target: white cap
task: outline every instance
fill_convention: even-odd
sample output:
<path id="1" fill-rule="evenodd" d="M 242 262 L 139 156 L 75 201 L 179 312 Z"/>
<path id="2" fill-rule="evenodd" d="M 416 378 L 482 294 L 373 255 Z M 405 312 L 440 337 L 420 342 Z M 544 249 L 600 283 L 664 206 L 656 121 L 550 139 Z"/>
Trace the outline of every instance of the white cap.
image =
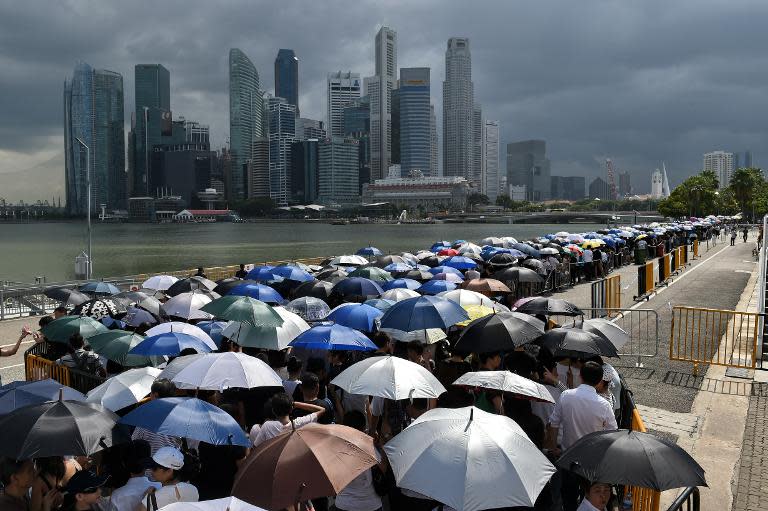
<path id="1" fill-rule="evenodd" d="M 184 465 L 184 456 L 179 450 L 173 447 L 162 447 L 156 451 L 152 458 L 154 462 L 163 467 L 175 470 L 180 470 Z"/>

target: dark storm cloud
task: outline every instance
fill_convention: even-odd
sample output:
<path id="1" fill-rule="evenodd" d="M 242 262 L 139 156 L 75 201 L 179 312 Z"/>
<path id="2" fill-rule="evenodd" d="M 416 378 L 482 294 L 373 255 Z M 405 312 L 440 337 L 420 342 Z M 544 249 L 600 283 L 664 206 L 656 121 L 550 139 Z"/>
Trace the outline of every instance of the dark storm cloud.
<path id="1" fill-rule="evenodd" d="M 768 110 L 768 95 L 764 91 L 768 70 L 766 23 L 768 4 L 759 1 L 647 0 L 639 2 L 577 1 L 509 1 L 265 2 L 245 1 L 18 2 L 0 1 L 0 151 L 33 155 L 62 145 L 62 85 L 77 60 L 124 75 L 127 123 L 133 108 L 133 65 L 160 62 L 171 71 L 173 114 L 210 124 L 215 143 L 224 144 L 228 130 L 227 55 L 229 47 L 239 47 L 249 55 L 259 70 L 264 90 L 273 88 L 273 61 L 278 48 L 294 48 L 300 60 L 300 105 L 303 116 L 325 119 L 325 75 L 332 70 L 352 70 L 365 76 L 373 73 L 373 37 L 379 25 L 387 24 L 399 33 L 398 65 L 432 67 L 432 94 L 440 122 L 445 43 L 449 36 L 467 36 L 471 41 L 476 96 L 486 118 L 501 120 L 502 142 L 531 138 L 546 138 L 554 174 L 601 174 L 605 156 L 612 157 L 620 169 L 632 171 L 635 187 L 647 191 L 650 171 L 665 160 L 674 183 L 699 168 L 703 151 L 751 149 L 758 164 L 768 159 L 762 145 L 767 135 L 762 113 Z M 0 162 L 0 171 L 15 168 L 12 162 Z"/>

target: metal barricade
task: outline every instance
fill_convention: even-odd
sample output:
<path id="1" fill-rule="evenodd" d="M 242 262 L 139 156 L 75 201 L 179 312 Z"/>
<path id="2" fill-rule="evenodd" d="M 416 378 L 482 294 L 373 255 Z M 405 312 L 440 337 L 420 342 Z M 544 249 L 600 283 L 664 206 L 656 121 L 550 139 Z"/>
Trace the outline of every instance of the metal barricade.
<path id="1" fill-rule="evenodd" d="M 694 239 L 692 245 L 693 259 L 695 259 L 699 258 L 699 239 Z"/>
<path id="2" fill-rule="evenodd" d="M 621 309 L 621 275 L 613 275 L 595 282 L 591 283 L 591 295 L 592 317 L 603 317 L 610 314 L 606 312 L 601 314 L 601 311 L 606 311 L 612 309 Z"/>
<path id="3" fill-rule="evenodd" d="M 687 487 L 675 500 L 667 509 L 666 511 L 700 511 L 700 492 L 698 487 Z"/>
<path id="4" fill-rule="evenodd" d="M 638 267 L 638 280 L 637 278 L 638 285 L 637 289 L 638 293 L 635 297 L 635 300 L 639 300 L 645 297 L 654 289 L 653 262 L 651 261 Z"/>
<path id="5" fill-rule="evenodd" d="M 669 360 L 693 362 L 693 374 L 698 375 L 698 364 L 709 364 L 740 368 L 755 369 L 758 352 L 758 331 L 762 314 L 746 312 L 679 306 L 675 306 L 673 310 L 670 337 Z"/>
<path id="6" fill-rule="evenodd" d="M 25 375 L 27 381 L 41 380 L 50 378 L 55 380 L 65 386 L 70 386 L 69 368 L 61 365 L 37 355 L 25 355 Z"/>
<path id="7" fill-rule="evenodd" d="M 670 278 L 672 271 L 672 257 L 669 252 L 659 259 L 658 280 L 659 284 L 664 283 Z"/>

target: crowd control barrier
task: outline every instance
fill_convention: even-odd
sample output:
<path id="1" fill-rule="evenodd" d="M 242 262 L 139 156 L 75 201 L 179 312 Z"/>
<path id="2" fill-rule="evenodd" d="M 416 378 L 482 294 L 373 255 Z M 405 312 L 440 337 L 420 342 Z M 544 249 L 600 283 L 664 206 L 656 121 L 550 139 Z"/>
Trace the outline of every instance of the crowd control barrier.
<path id="1" fill-rule="evenodd" d="M 659 283 L 663 283 L 667 281 L 670 277 L 672 272 L 672 257 L 669 252 L 659 259 L 659 263 L 658 276 Z"/>
<path id="2" fill-rule="evenodd" d="M 699 258 L 699 241 L 700 240 L 697 239 L 693 240 L 692 247 L 693 259 L 695 259 Z"/>
<path id="3" fill-rule="evenodd" d="M 610 316 L 610 310 L 621 309 L 621 276 L 616 274 L 592 283 L 591 286 L 591 318 L 601 317 Z"/>
<path id="4" fill-rule="evenodd" d="M 653 262 L 652 261 L 638 267 L 638 288 L 637 286 L 638 293 L 635 297 L 636 301 L 645 297 L 654 289 Z"/>
<path id="5" fill-rule="evenodd" d="M 55 362 L 61 353 L 56 350 L 59 346 L 52 347 L 47 343 L 40 343 L 32 346 L 24 353 L 25 376 L 27 381 L 43 380 L 49 378 L 85 394 L 105 381 L 104 378 L 62 365 Z"/>
<path id="6" fill-rule="evenodd" d="M 687 487 L 675 500 L 666 511 L 700 511 L 700 492 L 698 487 Z"/>

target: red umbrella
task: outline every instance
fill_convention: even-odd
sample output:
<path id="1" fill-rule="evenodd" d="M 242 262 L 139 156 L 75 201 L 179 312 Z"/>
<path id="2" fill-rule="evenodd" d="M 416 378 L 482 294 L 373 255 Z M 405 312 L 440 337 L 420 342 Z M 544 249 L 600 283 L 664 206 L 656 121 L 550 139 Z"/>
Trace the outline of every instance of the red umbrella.
<path id="1" fill-rule="evenodd" d="M 458 251 L 454 249 L 448 248 L 449 249 L 444 249 L 438 252 L 438 255 L 443 256 L 452 256 L 459 255 Z"/>

